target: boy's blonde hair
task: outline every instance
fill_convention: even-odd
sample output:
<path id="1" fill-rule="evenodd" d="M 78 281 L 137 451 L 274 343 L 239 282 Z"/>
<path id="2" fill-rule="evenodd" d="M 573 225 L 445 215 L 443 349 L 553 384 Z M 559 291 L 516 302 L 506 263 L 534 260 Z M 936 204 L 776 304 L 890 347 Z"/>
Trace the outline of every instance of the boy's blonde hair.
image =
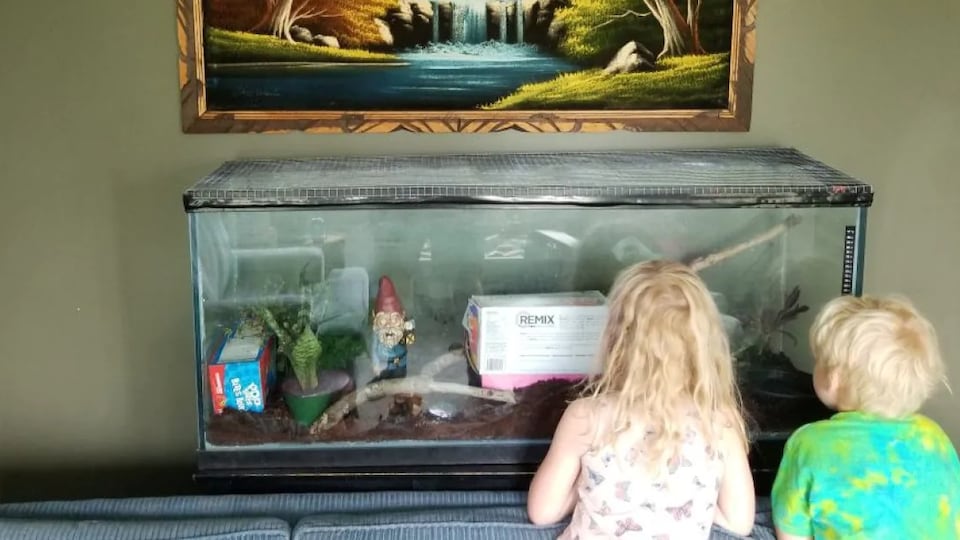
<path id="1" fill-rule="evenodd" d="M 648 464 L 656 467 L 667 453 L 672 455 L 683 439 L 692 412 L 709 444 L 718 443 L 724 427 L 731 427 L 747 447 L 747 437 L 729 344 L 716 306 L 706 286 L 692 269 L 680 263 L 665 261 L 651 261 L 630 266 L 619 274 L 609 295 L 607 324 L 603 333 L 599 353 L 603 365 L 602 374 L 587 387 L 585 394 L 590 399 L 604 398 L 612 413 L 610 428 L 604 431 L 602 439 L 606 444 L 631 427 L 632 420 L 639 418 L 656 436 L 645 451 Z"/>
<path id="2" fill-rule="evenodd" d="M 947 381 L 934 327 L 903 297 L 842 296 L 829 301 L 817 316 L 810 330 L 810 342 L 815 361 L 826 374 L 836 373 L 838 382 L 837 395 L 839 408 L 857 410 L 885 417 L 903 417 L 917 412 L 929 397 L 939 382 Z"/>

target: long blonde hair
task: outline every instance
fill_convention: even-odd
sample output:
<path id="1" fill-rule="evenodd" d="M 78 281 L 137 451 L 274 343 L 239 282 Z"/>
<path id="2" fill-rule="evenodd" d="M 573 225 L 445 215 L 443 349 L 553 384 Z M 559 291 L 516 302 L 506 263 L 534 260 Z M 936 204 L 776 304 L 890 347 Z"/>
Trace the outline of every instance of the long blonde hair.
<path id="1" fill-rule="evenodd" d="M 612 416 L 598 443 L 608 443 L 630 428 L 634 419 L 640 418 L 654 436 L 645 449 L 646 462 L 654 467 L 678 449 L 689 421 L 688 416 L 692 411 L 708 444 L 714 445 L 719 442 L 722 428 L 732 428 L 746 447 L 747 439 L 741 401 L 735 379 L 732 355 L 718 310 L 705 284 L 689 266 L 669 261 L 652 261 L 637 264 L 623 270 L 618 276 L 609 295 L 608 316 L 599 351 L 602 373 L 585 388 L 583 395 L 588 399 L 603 400 Z"/>

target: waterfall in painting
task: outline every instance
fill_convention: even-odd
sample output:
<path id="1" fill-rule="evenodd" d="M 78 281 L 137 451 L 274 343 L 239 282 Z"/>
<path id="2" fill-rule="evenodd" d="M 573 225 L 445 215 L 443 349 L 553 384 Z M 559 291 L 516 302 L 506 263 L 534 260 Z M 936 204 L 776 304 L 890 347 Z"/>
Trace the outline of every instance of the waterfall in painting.
<path id="1" fill-rule="evenodd" d="M 472 44 L 481 43 L 487 40 L 487 0 L 459 0 L 453 3 L 452 41 L 456 43 L 465 43 Z"/>

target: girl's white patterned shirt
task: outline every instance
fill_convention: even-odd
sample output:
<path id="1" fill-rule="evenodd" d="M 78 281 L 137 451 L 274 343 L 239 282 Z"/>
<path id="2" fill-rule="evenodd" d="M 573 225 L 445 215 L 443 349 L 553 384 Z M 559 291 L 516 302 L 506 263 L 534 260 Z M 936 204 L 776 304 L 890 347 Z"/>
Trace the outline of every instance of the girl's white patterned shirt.
<path id="1" fill-rule="evenodd" d="M 723 464 L 721 453 L 707 444 L 692 417 L 688 417 L 689 423 L 685 430 L 686 436 L 677 452 L 662 463 L 658 470 L 648 470 L 642 458 L 652 433 L 643 426 L 634 425 L 613 443 L 587 453 L 581 459 L 581 472 L 577 482 L 578 500 L 569 525 L 557 540 L 581 540 L 622 538 L 626 540 L 654 539 L 659 540 L 708 540 L 715 515 Z"/>

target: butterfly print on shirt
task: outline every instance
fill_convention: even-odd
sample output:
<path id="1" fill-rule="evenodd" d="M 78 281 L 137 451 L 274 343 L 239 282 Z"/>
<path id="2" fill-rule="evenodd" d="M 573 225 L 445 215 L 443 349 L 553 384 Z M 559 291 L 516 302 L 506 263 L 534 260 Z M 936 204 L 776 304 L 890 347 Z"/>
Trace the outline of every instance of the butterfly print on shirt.
<path id="1" fill-rule="evenodd" d="M 691 500 L 681 506 L 677 507 L 666 507 L 667 512 L 671 514 L 676 521 L 680 521 L 684 518 L 688 518 L 691 517 L 692 503 L 694 502 Z"/>
<path id="2" fill-rule="evenodd" d="M 612 510 L 609 505 L 605 500 L 598 511 L 598 514 L 602 516 L 606 516 L 610 514 Z"/>
<path id="3" fill-rule="evenodd" d="M 590 491 L 604 481 L 605 477 L 592 469 L 588 467 L 586 469 L 590 482 L 586 489 Z"/>
<path id="4" fill-rule="evenodd" d="M 629 493 L 630 481 L 621 481 L 616 484 L 615 489 L 615 496 L 616 498 L 626 502 L 630 502 Z"/>
<path id="5" fill-rule="evenodd" d="M 671 457 L 668 461 L 668 470 L 670 474 L 674 474 L 681 467 L 689 467 L 693 465 L 686 457 L 681 454 L 678 454 Z"/>
<path id="6" fill-rule="evenodd" d="M 619 537 L 623 536 L 626 532 L 631 531 L 642 531 L 642 527 L 634 521 L 631 517 L 626 519 L 617 521 L 617 528 L 615 532 L 615 536 Z"/>

